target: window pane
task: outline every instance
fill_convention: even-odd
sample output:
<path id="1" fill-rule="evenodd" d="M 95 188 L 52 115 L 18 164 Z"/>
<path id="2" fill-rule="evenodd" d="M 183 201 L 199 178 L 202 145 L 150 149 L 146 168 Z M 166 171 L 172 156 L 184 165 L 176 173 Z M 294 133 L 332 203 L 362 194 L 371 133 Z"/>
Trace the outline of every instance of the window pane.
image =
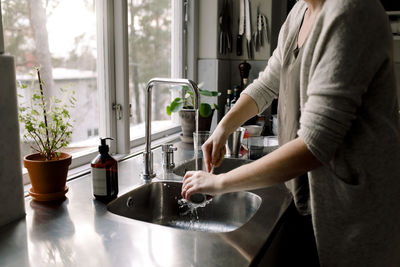
<path id="1" fill-rule="evenodd" d="M 5 47 L 6 53 L 15 56 L 17 80 L 28 85 L 28 90 L 17 89 L 20 95 L 30 95 L 29 91 L 38 86 L 37 82 L 31 83 L 34 76 L 29 74 L 33 72 L 33 66 L 40 66 L 42 77 L 46 84 L 45 93 L 47 98 L 54 96 L 61 98 L 59 89 L 74 90 L 77 101 L 75 108 L 70 111 L 73 123 L 73 131 L 70 144 L 66 151 L 72 153 L 79 152 L 96 147 L 99 123 L 98 112 L 96 60 L 97 55 L 96 46 L 96 21 L 94 0 L 58 0 L 54 1 L 34 0 L 2 0 Z M 22 144 L 22 154 L 25 155 L 32 152 L 29 144 Z"/>
<path id="2" fill-rule="evenodd" d="M 129 61 L 129 79 L 131 110 L 131 138 L 135 138 L 137 132 L 144 133 L 138 124 L 144 123 L 145 91 L 145 86 L 150 79 L 156 77 L 171 77 L 171 0 L 128 0 Z M 159 86 L 153 90 L 152 97 L 152 121 L 170 121 L 171 119 L 165 111 L 171 95 L 168 87 L 163 87 Z M 164 128 L 168 123 L 162 123 Z"/>

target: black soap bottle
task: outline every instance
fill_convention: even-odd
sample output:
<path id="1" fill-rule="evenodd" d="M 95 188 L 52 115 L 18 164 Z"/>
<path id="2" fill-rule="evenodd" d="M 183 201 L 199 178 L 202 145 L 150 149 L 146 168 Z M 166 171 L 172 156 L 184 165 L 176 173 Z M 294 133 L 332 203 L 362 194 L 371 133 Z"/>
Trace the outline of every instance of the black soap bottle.
<path id="1" fill-rule="evenodd" d="M 100 154 L 91 162 L 93 194 L 95 197 L 97 199 L 104 202 L 108 202 L 117 197 L 118 193 L 118 166 L 117 162 L 114 158 L 109 155 L 109 147 L 106 143 L 106 139 L 114 140 L 111 138 L 100 138 L 101 144 L 98 148 Z"/>

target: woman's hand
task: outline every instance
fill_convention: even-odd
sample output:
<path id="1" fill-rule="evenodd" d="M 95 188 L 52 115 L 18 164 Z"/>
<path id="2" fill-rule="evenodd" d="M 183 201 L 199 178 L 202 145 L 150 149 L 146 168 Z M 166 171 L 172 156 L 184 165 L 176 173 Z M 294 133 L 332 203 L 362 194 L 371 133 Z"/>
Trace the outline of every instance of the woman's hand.
<path id="1" fill-rule="evenodd" d="M 213 133 L 207 141 L 203 144 L 202 149 L 204 157 L 205 164 L 208 172 L 211 170 L 211 166 L 219 166 L 223 159 L 226 152 L 225 143 L 231 133 L 232 133 L 246 121 L 255 115 L 259 112 L 257 104 L 251 97 L 245 94 L 242 94 L 237 102 L 232 108 L 222 119 Z"/>
<path id="2" fill-rule="evenodd" d="M 188 171 L 185 175 L 183 179 L 182 189 L 181 194 L 184 199 L 189 199 L 192 194 L 199 193 L 205 193 L 213 195 L 220 192 L 222 188 L 221 183 L 221 179 L 216 175 L 207 172 L 201 171 Z"/>
<path id="3" fill-rule="evenodd" d="M 202 149 L 204 157 L 204 162 L 208 173 L 211 169 L 211 166 L 219 166 L 221 163 L 223 159 L 226 152 L 226 148 L 225 146 L 228 136 L 225 131 L 222 127 L 217 127 L 213 133 L 205 143 L 203 144 Z"/>

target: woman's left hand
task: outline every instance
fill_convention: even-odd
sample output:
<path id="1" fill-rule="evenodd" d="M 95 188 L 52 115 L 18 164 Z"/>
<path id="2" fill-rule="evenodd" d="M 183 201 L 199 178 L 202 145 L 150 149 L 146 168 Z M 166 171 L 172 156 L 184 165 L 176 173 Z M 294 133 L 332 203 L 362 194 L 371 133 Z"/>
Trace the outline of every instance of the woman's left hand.
<path id="1" fill-rule="evenodd" d="M 204 193 L 213 195 L 220 192 L 221 190 L 220 180 L 218 176 L 207 172 L 201 171 L 188 171 L 183 178 L 183 182 L 181 194 L 184 199 L 189 199 L 192 194 L 197 193 Z"/>

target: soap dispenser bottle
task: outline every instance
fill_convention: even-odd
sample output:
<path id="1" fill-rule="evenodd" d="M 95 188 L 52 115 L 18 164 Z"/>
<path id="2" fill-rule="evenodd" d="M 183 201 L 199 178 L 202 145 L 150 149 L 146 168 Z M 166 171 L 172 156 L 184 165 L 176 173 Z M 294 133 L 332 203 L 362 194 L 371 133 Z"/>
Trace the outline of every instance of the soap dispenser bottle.
<path id="1" fill-rule="evenodd" d="M 92 178 L 93 194 L 95 198 L 99 200 L 104 202 L 108 202 L 117 197 L 118 193 L 118 166 L 117 162 L 114 158 L 109 155 L 109 147 L 106 143 L 106 139 L 113 140 L 112 138 L 100 138 L 101 144 L 98 148 L 99 150 L 99 155 L 91 162 Z"/>

